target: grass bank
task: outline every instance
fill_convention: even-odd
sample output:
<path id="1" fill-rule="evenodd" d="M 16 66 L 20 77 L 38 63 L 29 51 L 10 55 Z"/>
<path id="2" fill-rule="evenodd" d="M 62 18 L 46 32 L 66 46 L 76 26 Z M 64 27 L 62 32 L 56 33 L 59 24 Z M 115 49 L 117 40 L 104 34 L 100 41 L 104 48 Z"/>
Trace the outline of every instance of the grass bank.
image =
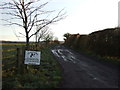
<path id="1" fill-rule="evenodd" d="M 117 57 L 113 56 L 107 56 L 103 55 L 105 56 L 100 56 L 100 55 L 93 52 L 89 50 L 83 50 L 71 48 L 66 45 L 64 45 L 64 46 L 74 50 L 84 55 L 89 57 L 90 58 L 101 61 L 101 62 L 108 63 L 115 65 L 120 65 L 120 56 L 115 56 Z"/>
<path id="2" fill-rule="evenodd" d="M 51 51 L 49 50 L 55 46 L 53 43 L 52 45 L 50 45 L 40 49 L 41 53 L 41 58 L 40 65 L 34 66 L 36 65 L 29 65 L 29 68 L 27 73 L 20 75 L 22 74 L 17 74 L 14 69 L 15 69 L 15 68 L 12 70 L 3 70 L 3 74 L 2 79 L 3 77 L 2 84 L 2 88 L 6 89 L 7 90 L 9 88 L 34 88 L 32 89 L 37 88 L 55 88 L 59 87 L 59 85 L 61 81 L 62 77 L 61 74 L 61 70 L 60 65 L 57 60 L 55 60 L 54 56 L 53 58 Z"/>

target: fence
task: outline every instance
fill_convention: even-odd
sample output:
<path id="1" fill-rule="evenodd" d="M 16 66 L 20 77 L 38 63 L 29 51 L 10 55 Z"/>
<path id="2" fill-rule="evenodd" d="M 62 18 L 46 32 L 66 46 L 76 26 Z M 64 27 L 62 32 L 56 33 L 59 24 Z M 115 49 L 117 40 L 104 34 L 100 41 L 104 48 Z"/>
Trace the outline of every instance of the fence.
<path id="1" fill-rule="evenodd" d="M 6 71 L 15 69 L 13 70 L 17 73 L 22 73 L 20 74 L 24 73 L 27 67 L 24 63 L 25 48 L 24 46 L 20 48 L 16 48 L 6 49 L 1 50 L 2 52 L 2 59 L 1 57 L 2 61 L 2 70 L 4 71 L 5 70 Z M 29 50 L 37 50 L 38 49 L 35 45 L 31 45 L 29 48 Z"/>
<path id="2" fill-rule="evenodd" d="M 11 49 L 3 49 L 2 52 L 2 69 L 5 70 L 10 69 L 14 67 L 16 67 L 16 61 L 17 53 L 17 49 L 13 48 Z"/>
<path id="3" fill-rule="evenodd" d="M 3 49 L 2 52 L 2 65 L 3 75 L 5 71 L 6 74 L 6 72 L 13 71 L 16 73 L 23 73 L 24 71 L 25 66 L 23 60 L 24 62 L 24 54 L 25 48 L 21 47 L 23 48 L 15 48 L 11 49 L 13 48 L 9 49 Z"/>

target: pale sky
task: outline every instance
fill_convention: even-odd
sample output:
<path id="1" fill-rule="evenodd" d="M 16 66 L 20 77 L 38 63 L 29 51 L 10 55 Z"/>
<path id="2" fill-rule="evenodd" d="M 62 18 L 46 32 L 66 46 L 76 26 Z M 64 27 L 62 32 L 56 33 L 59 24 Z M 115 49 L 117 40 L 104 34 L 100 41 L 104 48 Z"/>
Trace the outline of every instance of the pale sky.
<path id="1" fill-rule="evenodd" d="M 68 33 L 66 32 L 73 34 L 77 33 L 84 34 L 88 34 L 95 31 L 102 30 L 108 28 L 113 28 L 118 26 L 118 4 L 119 0 L 51 0 L 47 8 L 54 10 L 60 10 L 64 8 L 67 13 L 68 16 L 63 20 L 58 22 L 57 23 L 50 26 L 51 30 L 54 34 L 54 36 L 58 37 L 59 40 L 63 40 L 63 34 Z M 13 26 L 15 27 L 10 26 L 6 27 L 7 26 L 1 26 L 0 24 L 0 40 L 9 40 L 13 41 L 22 40 L 22 41 L 26 39 L 24 38 L 16 38 L 15 33 L 14 35 L 15 31 L 17 34 L 17 30 L 20 30 L 24 32 L 24 30 L 23 30 L 18 27 Z M 1 15 L 1 18 L 5 17 Z M 1 22 L 0 22 L 1 25 L 3 23 Z M 31 40 L 33 40 L 32 38 Z"/>

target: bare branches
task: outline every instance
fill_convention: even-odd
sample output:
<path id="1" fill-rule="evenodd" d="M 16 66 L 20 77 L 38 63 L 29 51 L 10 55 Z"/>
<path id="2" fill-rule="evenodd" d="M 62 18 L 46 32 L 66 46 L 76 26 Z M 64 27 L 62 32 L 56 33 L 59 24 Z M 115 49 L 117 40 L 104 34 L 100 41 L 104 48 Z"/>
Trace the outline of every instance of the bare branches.
<path id="1" fill-rule="evenodd" d="M 38 38 L 38 42 L 40 42 L 42 40 L 48 42 L 53 39 L 53 33 L 50 31 L 48 26 L 47 26 L 43 28 L 38 32 L 37 36 Z M 38 28 L 40 28 L 39 26 Z"/>
<path id="2" fill-rule="evenodd" d="M 10 15 L 15 17 L 19 17 L 20 19 L 24 18 L 22 17 L 18 14 L 17 14 L 10 12 L 5 12 L 0 14 Z"/>
<path id="3" fill-rule="evenodd" d="M 47 20 L 46 21 L 39 24 L 41 27 L 34 33 L 29 37 L 31 37 L 37 34 L 40 30 L 48 25 L 61 20 L 62 19 L 66 17 L 67 16 L 63 16 L 66 14 L 61 12 L 65 9 L 63 9 L 56 15 L 58 16 L 56 16 L 50 20 L 45 19 Z"/>
<path id="4" fill-rule="evenodd" d="M 38 40 L 38 42 L 45 37 L 48 33 L 48 27 L 44 27 L 46 28 L 41 29 L 39 33 L 37 34 Z"/>
<path id="5" fill-rule="evenodd" d="M 68 16 L 65 16 L 66 12 L 63 13 L 61 12 L 65 10 L 63 9 L 60 11 L 59 12 L 51 21 L 54 22 L 56 22 L 61 20 L 65 18 L 66 17 Z"/>
<path id="6" fill-rule="evenodd" d="M 57 15 L 53 17 L 50 16 L 50 14 L 51 14 L 56 10 L 47 11 L 49 10 L 43 10 L 43 8 L 50 2 L 46 2 L 41 4 L 36 4 L 39 6 L 34 5 L 37 3 L 39 3 L 40 0 L 34 1 L 26 1 L 25 3 L 25 0 L 11 0 L 11 1 L 7 3 L 6 2 L 2 2 L 4 3 L 0 5 L 0 9 L 6 10 L 6 13 L 4 10 L 2 14 L 11 16 L 11 18 L 7 19 L 1 19 L 9 24 L 6 25 L 16 25 L 24 28 L 25 32 L 25 35 L 21 34 L 23 33 L 18 33 L 21 35 L 25 37 L 26 37 L 26 42 L 28 43 L 30 38 L 33 36 L 38 34 L 39 33 L 40 33 L 40 37 L 44 35 L 46 35 L 44 34 L 48 32 L 45 30 L 42 31 L 42 29 L 49 25 L 53 23 L 61 20 L 66 17 L 65 14 L 64 12 L 63 14 L 64 9 L 60 10 Z M 34 27 L 34 26 L 38 26 L 39 28 L 35 31 L 37 32 L 31 33 Z M 17 19 L 15 20 L 10 20 L 12 19 Z M 16 21 L 18 20 L 21 22 Z M 46 14 L 47 16 L 47 17 L 45 16 Z M 49 16 L 51 17 L 48 17 Z"/>
<path id="7" fill-rule="evenodd" d="M 27 37 L 25 35 L 19 32 L 19 35 L 20 33 L 23 37 Z"/>
<path id="8" fill-rule="evenodd" d="M 16 25 L 22 27 L 23 27 L 21 24 L 12 22 L 8 20 L 4 19 L 1 19 L 1 20 L 6 22 L 9 23 L 4 25 Z"/>
<path id="9" fill-rule="evenodd" d="M 38 10 L 39 10 L 44 7 L 44 6 L 48 4 L 48 2 L 45 3 L 37 7 L 33 10 L 32 10 L 28 16 L 27 17 L 31 16 L 32 14 Z"/>
<path id="10" fill-rule="evenodd" d="M 15 6 L 15 4 L 10 2 L 8 3 L 4 2 L 0 5 L 0 9 L 11 9 L 9 10 L 13 9 L 17 9 Z"/>
<path id="11" fill-rule="evenodd" d="M 27 32 L 30 32 L 35 24 L 38 22 L 39 22 L 39 23 L 43 21 L 44 23 L 45 20 L 44 19 L 35 21 L 35 17 L 32 22 L 32 25 L 30 26 L 31 25 L 27 26 L 31 28 L 27 30 L 29 31 Z M 38 25 L 39 27 L 39 24 Z"/>
<path id="12" fill-rule="evenodd" d="M 49 31 L 44 37 L 43 36 L 44 41 L 48 42 L 53 39 L 53 33 Z"/>

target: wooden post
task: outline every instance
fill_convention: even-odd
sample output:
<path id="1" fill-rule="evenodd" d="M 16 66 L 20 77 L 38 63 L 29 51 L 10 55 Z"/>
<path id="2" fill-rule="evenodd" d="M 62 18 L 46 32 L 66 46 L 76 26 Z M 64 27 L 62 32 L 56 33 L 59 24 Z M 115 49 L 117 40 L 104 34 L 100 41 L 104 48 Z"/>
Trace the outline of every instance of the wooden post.
<path id="1" fill-rule="evenodd" d="M 17 71 L 15 72 L 19 73 L 19 48 L 17 48 L 17 57 L 16 66 L 17 70 L 16 68 Z"/>
<path id="2" fill-rule="evenodd" d="M 20 75 L 21 71 L 21 65 L 22 63 L 21 62 L 22 58 L 21 60 L 22 56 L 22 52 L 20 48 L 17 48 L 17 73 L 19 73 Z"/>
<path id="3" fill-rule="evenodd" d="M 22 61 L 23 73 L 26 73 L 27 71 L 27 66 L 28 65 L 24 64 L 25 56 L 25 49 L 26 48 L 22 47 Z"/>
<path id="4" fill-rule="evenodd" d="M 24 64 L 25 50 L 25 48 L 17 48 L 17 66 L 16 64 L 17 68 L 17 73 L 22 74 L 26 72 L 27 70 L 27 65 Z"/>

